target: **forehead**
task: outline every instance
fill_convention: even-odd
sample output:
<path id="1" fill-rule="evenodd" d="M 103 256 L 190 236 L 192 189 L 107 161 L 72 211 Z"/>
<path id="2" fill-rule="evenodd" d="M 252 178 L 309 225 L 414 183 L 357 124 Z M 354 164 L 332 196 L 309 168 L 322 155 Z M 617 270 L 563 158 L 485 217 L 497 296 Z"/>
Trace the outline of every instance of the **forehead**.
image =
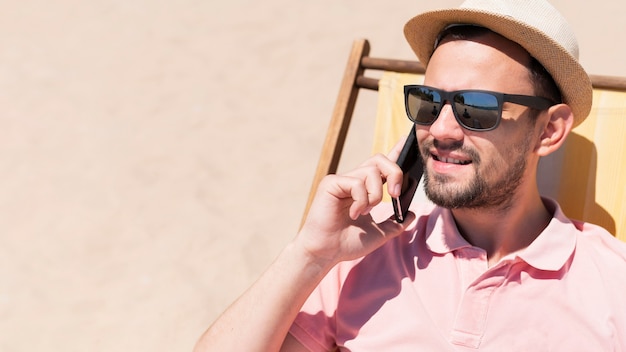
<path id="1" fill-rule="evenodd" d="M 521 94 L 532 94 L 533 91 L 528 67 L 530 62 L 530 55 L 519 45 L 495 33 L 490 32 L 473 38 L 457 39 L 448 37 L 444 38 L 431 57 L 425 74 L 425 84 L 447 90 L 474 89 L 482 89 Z"/>

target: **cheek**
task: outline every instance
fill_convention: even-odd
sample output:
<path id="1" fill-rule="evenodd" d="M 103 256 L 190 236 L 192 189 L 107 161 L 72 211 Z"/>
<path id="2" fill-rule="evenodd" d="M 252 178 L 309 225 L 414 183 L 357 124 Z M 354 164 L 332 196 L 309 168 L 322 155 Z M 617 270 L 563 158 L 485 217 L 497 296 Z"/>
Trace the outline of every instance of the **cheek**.
<path id="1" fill-rule="evenodd" d="M 429 135 L 428 129 L 424 126 L 422 126 L 416 125 L 416 136 L 418 145 L 421 152 L 424 153 L 424 142 L 428 139 Z"/>
<path id="2" fill-rule="evenodd" d="M 428 126 L 424 126 L 418 125 L 416 124 L 414 128 L 415 128 L 416 136 L 419 144 L 420 144 L 427 138 L 429 134 L 428 130 Z"/>
<path id="3" fill-rule="evenodd" d="M 484 177 L 502 178 L 511 173 L 513 169 L 524 168 L 528 160 L 529 153 L 533 148 L 532 142 L 533 140 L 532 136 L 529 134 L 525 136 L 519 136 L 502 141 L 494 142 L 500 144 L 492 144 L 490 150 L 481 149 L 482 162 L 477 172 Z M 502 146 L 496 149 L 495 145 Z"/>
<path id="4" fill-rule="evenodd" d="M 474 138 L 469 138 L 470 142 L 465 144 L 470 148 L 474 150 L 480 157 L 479 165 L 476 166 L 477 172 L 485 177 L 487 174 L 494 175 L 498 175 L 507 172 L 507 165 L 519 157 L 519 141 L 508 138 L 482 138 L 479 136 L 474 136 Z"/>

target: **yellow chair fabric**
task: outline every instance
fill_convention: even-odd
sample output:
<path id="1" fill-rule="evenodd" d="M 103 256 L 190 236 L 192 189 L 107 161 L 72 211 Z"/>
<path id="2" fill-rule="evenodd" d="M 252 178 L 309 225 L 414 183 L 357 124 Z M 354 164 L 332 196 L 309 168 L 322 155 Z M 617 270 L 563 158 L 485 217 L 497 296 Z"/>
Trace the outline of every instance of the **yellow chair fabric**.
<path id="1" fill-rule="evenodd" d="M 594 89 L 593 104 L 590 116 L 580 125 L 576 127 L 560 151 L 541 160 L 538 175 L 538 183 L 542 194 L 556 199 L 569 217 L 600 225 L 622 240 L 626 240 L 626 92 Z M 373 149 L 375 153 L 387 153 L 394 145 L 400 137 L 407 134 L 413 124 L 406 118 L 403 99 L 403 86 L 407 84 L 418 84 L 423 82 L 423 75 L 389 72 L 384 72 L 379 83 L 379 96 Z"/>

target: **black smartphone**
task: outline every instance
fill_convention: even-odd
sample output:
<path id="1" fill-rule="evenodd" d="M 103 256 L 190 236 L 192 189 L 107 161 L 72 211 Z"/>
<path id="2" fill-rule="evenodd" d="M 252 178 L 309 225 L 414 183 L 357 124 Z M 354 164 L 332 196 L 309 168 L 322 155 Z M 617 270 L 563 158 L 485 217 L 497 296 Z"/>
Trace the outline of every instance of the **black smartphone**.
<path id="1" fill-rule="evenodd" d="M 397 198 L 392 198 L 395 218 L 398 223 L 404 222 L 410 204 L 414 196 L 423 173 L 423 162 L 418 150 L 416 134 L 413 126 L 398 158 L 397 163 L 403 171 L 403 181 L 401 195 Z"/>

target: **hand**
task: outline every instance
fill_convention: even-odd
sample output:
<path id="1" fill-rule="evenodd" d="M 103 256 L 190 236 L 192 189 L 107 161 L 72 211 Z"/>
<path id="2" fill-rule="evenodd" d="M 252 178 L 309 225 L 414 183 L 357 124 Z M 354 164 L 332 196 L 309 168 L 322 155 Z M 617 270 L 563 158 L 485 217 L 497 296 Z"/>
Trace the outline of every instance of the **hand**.
<path id="1" fill-rule="evenodd" d="M 196 350 L 225 351 L 253 350 L 264 351 L 278 350 L 283 343 L 290 327 L 307 298 L 335 263 L 344 260 L 354 259 L 369 253 L 389 239 L 401 233 L 405 227 L 390 219 L 379 224 L 375 223 L 369 213 L 372 208 L 382 200 L 383 185 L 386 181 L 390 195 L 399 196 L 403 172 L 395 163 L 404 143 L 402 140 L 387 157 L 378 155 L 371 158 L 358 168 L 343 175 L 328 176 L 321 182 L 305 223 L 295 240 L 286 247 L 258 280 L 215 321 L 198 342 Z M 412 222 L 415 215 L 409 213 L 403 225 Z"/>
<path id="2" fill-rule="evenodd" d="M 408 224 L 412 222 L 414 215 L 409 213 L 406 220 L 401 225 L 390 218 L 380 223 L 376 223 L 369 214 L 372 208 L 381 202 L 383 195 L 383 184 L 387 183 L 388 192 L 393 198 L 400 195 L 403 174 L 396 162 L 405 140 L 401 140 L 393 149 L 388 156 L 378 155 L 372 157 L 356 169 L 341 175 L 328 175 L 321 182 L 302 229 L 295 241 L 313 261 L 325 266 L 331 266 L 341 261 L 355 259 L 369 253 L 390 239 L 400 234 Z"/>

